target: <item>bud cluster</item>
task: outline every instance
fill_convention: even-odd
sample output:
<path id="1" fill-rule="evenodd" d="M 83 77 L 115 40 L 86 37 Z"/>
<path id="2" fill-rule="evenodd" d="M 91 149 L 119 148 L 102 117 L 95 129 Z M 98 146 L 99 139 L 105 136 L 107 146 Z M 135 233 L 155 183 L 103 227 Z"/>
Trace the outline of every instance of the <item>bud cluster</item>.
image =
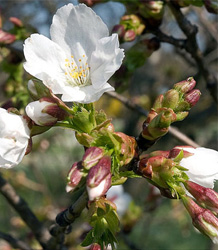
<path id="1" fill-rule="evenodd" d="M 102 196 L 107 192 L 111 185 L 111 158 L 105 154 L 105 152 L 102 148 L 96 147 L 89 147 L 86 151 L 81 161 L 74 163 L 70 170 L 68 174 L 68 181 L 66 189 L 68 192 L 77 189 L 86 184 L 87 191 L 89 196 L 89 200 L 92 201 Z"/>
<path id="2" fill-rule="evenodd" d="M 112 32 L 117 33 L 121 42 L 129 42 L 135 40 L 136 36 L 141 35 L 145 28 L 145 26 L 137 15 L 133 15 L 126 15 L 121 18 L 120 24 L 114 26 Z"/>
<path id="3" fill-rule="evenodd" d="M 149 180 L 154 185 L 160 189 L 161 194 L 169 198 L 182 198 L 184 205 L 192 218 L 193 224 L 198 230 L 212 239 L 214 243 L 218 243 L 218 218 L 216 217 L 218 214 L 218 194 L 212 189 L 207 186 L 213 186 L 214 179 L 217 179 L 217 168 L 213 169 L 211 165 L 212 170 L 208 170 L 208 175 L 214 176 L 208 182 L 208 176 L 202 175 L 205 168 L 205 164 L 201 165 L 201 159 L 208 157 L 207 161 L 210 160 L 212 165 L 218 163 L 218 152 L 212 150 L 201 148 L 194 148 L 182 146 L 178 146 L 169 151 L 155 151 L 149 154 L 141 155 L 138 165 L 138 173 Z M 199 156 L 199 152 L 204 152 L 207 154 Z M 195 182 L 205 183 L 201 185 Z M 187 195 L 192 195 L 192 198 Z M 196 202 L 192 199 L 193 198 L 197 201 Z M 196 175 L 196 169 L 198 170 Z M 198 157 L 198 162 L 196 159 Z"/>
<path id="4" fill-rule="evenodd" d="M 148 115 L 148 116 L 143 125 L 142 137 L 148 140 L 155 140 L 164 135 L 168 132 L 170 124 L 174 122 L 183 120 L 187 116 L 190 109 L 192 107 L 197 103 L 199 99 L 201 94 L 199 90 L 194 88 L 196 84 L 195 80 L 191 77 L 188 79 L 175 84 L 172 89 L 171 89 L 164 94 L 158 96 L 151 110 Z"/>

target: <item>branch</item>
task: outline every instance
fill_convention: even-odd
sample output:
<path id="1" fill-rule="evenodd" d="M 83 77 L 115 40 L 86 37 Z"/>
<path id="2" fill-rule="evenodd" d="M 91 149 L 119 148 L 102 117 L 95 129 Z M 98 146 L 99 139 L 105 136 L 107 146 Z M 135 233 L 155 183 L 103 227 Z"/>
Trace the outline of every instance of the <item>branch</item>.
<path id="1" fill-rule="evenodd" d="M 107 92 L 107 96 L 108 95 L 118 100 L 124 104 L 127 107 L 138 112 L 140 114 L 146 116 L 148 115 L 148 112 L 138 105 L 134 104 L 135 103 L 131 100 L 115 92 Z M 170 126 L 169 131 L 169 133 L 173 135 L 176 138 L 182 142 L 188 145 L 195 147 L 199 147 L 199 145 L 183 133 L 176 128 L 177 127 Z"/>
<path id="2" fill-rule="evenodd" d="M 32 231 L 34 234 L 37 240 L 43 248 L 43 249 L 47 249 L 46 244 L 50 237 L 51 237 L 48 231 L 44 226 L 37 218 L 28 205 L 25 201 L 25 200 L 20 197 L 16 192 L 12 186 L 0 175 L 0 191 L 2 195 L 6 198 L 9 203 L 16 211 L 21 217 L 23 220 Z"/>
<path id="3" fill-rule="evenodd" d="M 2 232 L 0 232 L 0 238 L 8 242 L 13 248 L 23 250 L 32 250 L 32 248 L 30 247 L 24 242 L 18 239 L 16 239 L 10 235 L 8 234 L 6 234 Z"/>
<path id="4" fill-rule="evenodd" d="M 160 41 L 161 42 L 168 43 L 174 45 L 174 46 L 179 48 L 181 49 L 185 49 L 186 44 L 187 40 L 185 39 L 179 39 L 172 36 L 167 35 L 164 33 L 159 29 L 152 31 L 153 34 L 157 36 Z"/>
<path id="5" fill-rule="evenodd" d="M 50 232 L 54 237 L 49 241 L 48 245 L 48 249 L 56 250 L 57 249 L 63 249 L 62 246 L 64 242 L 64 235 L 68 233 L 69 233 L 69 226 L 74 222 L 76 218 L 78 218 L 85 207 L 86 207 L 88 200 L 87 192 L 84 191 L 82 195 L 80 196 L 76 202 L 67 209 L 63 211 L 57 215 L 56 220 L 57 224 L 53 225 L 51 228 Z M 56 248 L 53 247 L 57 246 L 56 247 Z"/>
<path id="6" fill-rule="evenodd" d="M 214 75 L 210 72 L 209 71 L 204 62 L 204 60 L 201 52 L 198 46 L 197 42 L 196 37 L 198 30 L 196 26 L 191 24 L 190 22 L 184 15 L 179 8 L 175 6 L 168 0 L 165 2 L 168 2 L 167 3 L 177 22 L 182 31 L 183 31 L 187 38 L 186 46 L 185 47 L 186 51 L 190 53 L 195 60 L 199 70 L 204 78 L 207 84 L 207 87 L 210 92 L 211 95 L 217 103 L 218 100 L 217 93 L 217 86 L 218 84 L 216 79 Z"/>

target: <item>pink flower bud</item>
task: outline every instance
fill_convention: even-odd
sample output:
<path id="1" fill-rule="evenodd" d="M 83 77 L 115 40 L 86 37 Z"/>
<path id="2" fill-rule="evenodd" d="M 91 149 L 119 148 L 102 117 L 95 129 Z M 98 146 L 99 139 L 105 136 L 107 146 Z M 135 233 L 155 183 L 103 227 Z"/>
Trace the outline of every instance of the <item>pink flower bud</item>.
<path id="1" fill-rule="evenodd" d="M 110 157 L 106 156 L 105 156 L 100 159 L 100 160 L 96 165 L 91 168 L 88 174 L 86 183 L 88 195 L 89 195 L 89 200 L 92 201 L 102 196 L 107 192 L 111 185 L 111 161 Z"/>
<path id="2" fill-rule="evenodd" d="M 104 153 L 104 150 L 102 148 L 96 147 L 91 147 L 86 150 L 84 155 L 82 159 L 82 164 L 84 168 L 88 170 L 99 162 L 99 160 L 103 157 Z"/>
<path id="3" fill-rule="evenodd" d="M 82 166 L 81 162 L 75 162 L 72 166 L 68 174 L 67 180 L 68 180 L 66 188 L 67 193 L 68 192 L 73 191 L 79 184 L 82 178 L 83 174 L 81 170 L 82 170 Z"/>
<path id="4" fill-rule="evenodd" d="M 135 40 L 136 36 L 136 34 L 134 30 L 127 30 L 124 35 L 123 38 L 123 39 L 125 42 L 129 42 Z"/>
<path id="5" fill-rule="evenodd" d="M 112 33 L 117 33 L 120 39 L 122 39 L 124 37 L 125 31 L 124 26 L 120 24 L 116 25 L 115 25 L 112 30 Z"/>
<path id="6" fill-rule="evenodd" d="M 101 246 L 99 244 L 95 243 L 91 245 L 90 250 L 101 250 Z"/>
<path id="7" fill-rule="evenodd" d="M 217 216 L 218 212 L 218 193 L 216 193 L 213 189 L 207 188 L 190 181 L 188 181 L 184 183 L 187 190 L 192 194 L 199 204 L 215 213 Z"/>
<path id="8" fill-rule="evenodd" d="M 188 79 L 187 77 L 187 80 L 182 81 L 173 85 L 175 86 L 173 88 L 183 93 L 186 93 L 190 91 L 195 87 L 196 83 L 196 82 L 193 77 L 189 77 Z"/>
<path id="9" fill-rule="evenodd" d="M 26 112 L 29 117 L 38 125 L 43 126 L 52 126 L 59 120 L 63 120 L 66 115 L 66 112 L 60 108 L 52 98 L 42 98 L 38 101 L 32 102 L 27 105 L 26 108 Z"/>
<path id="10" fill-rule="evenodd" d="M 186 93 L 184 97 L 185 101 L 189 103 L 191 107 L 195 106 L 198 101 L 199 101 L 201 93 L 200 90 L 196 89 L 193 89 L 193 90 L 187 93 Z"/>
<path id="11" fill-rule="evenodd" d="M 190 198 L 186 196 L 182 197 L 182 198 L 184 205 L 191 216 L 193 225 L 202 233 L 210 237 L 213 242 L 213 243 L 217 244 L 218 242 L 218 219 L 210 210 L 204 209 L 199 206 Z"/>
<path id="12" fill-rule="evenodd" d="M 0 30 L 0 44 L 9 44 L 13 43 L 16 39 L 16 36 L 7 32 L 6 32 L 1 29 Z"/>
<path id="13" fill-rule="evenodd" d="M 12 22 L 15 26 L 19 27 L 23 27 L 23 24 L 21 20 L 16 17 L 11 17 L 9 18 L 10 22 Z"/>

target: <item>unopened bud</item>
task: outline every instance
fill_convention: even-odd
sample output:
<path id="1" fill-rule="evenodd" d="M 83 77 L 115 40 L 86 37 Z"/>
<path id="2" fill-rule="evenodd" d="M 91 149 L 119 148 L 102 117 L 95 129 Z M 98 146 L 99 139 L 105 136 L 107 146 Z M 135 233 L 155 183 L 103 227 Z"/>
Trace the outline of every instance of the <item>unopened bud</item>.
<path id="1" fill-rule="evenodd" d="M 163 107 L 174 109 L 177 107 L 179 100 L 179 95 L 178 91 L 174 89 L 171 89 L 164 94 L 163 104 L 162 102 Z"/>
<path id="2" fill-rule="evenodd" d="M 186 146 L 178 146 L 174 147 L 171 151 L 170 149 L 169 155 L 169 158 L 174 159 L 179 155 L 181 151 L 183 152 L 182 157 L 182 158 L 186 158 L 193 155 L 193 153 L 191 153 L 185 150 L 186 148 L 189 149 L 187 148 L 192 148 L 194 147 Z"/>
<path id="3" fill-rule="evenodd" d="M 79 184 L 83 176 L 82 170 L 82 166 L 81 162 L 75 162 L 72 166 L 68 174 L 67 178 L 67 182 L 66 191 L 69 192 L 74 190 Z"/>
<path id="4" fill-rule="evenodd" d="M 127 30 L 124 35 L 123 39 L 125 42 L 129 42 L 135 40 L 136 36 L 136 34 L 134 30 Z"/>
<path id="5" fill-rule="evenodd" d="M 193 225 L 202 233 L 210 237 L 213 242 L 213 243 L 217 244 L 218 242 L 218 218 L 209 210 L 203 208 L 199 206 L 190 198 L 186 196 L 183 196 L 182 198 L 184 206 L 185 206 L 190 215 L 191 216 Z"/>
<path id="6" fill-rule="evenodd" d="M 140 7 L 140 13 L 146 18 L 152 18 L 157 19 L 157 20 L 162 18 L 163 14 L 163 9 L 164 5 L 163 1 L 146 0 L 145 0 L 141 6 Z"/>
<path id="7" fill-rule="evenodd" d="M 30 117 L 37 125 L 44 126 L 52 126 L 59 120 L 63 120 L 66 115 L 66 112 L 60 108 L 52 98 L 42 98 L 38 101 L 32 102 L 27 105 L 26 108 L 26 112 L 29 118 Z"/>
<path id="8" fill-rule="evenodd" d="M 104 156 L 104 150 L 102 148 L 96 147 L 91 147 L 86 150 L 84 155 L 82 159 L 82 164 L 85 169 L 88 170 L 92 167 L 96 165 L 100 159 Z"/>
<path id="9" fill-rule="evenodd" d="M 16 39 L 16 36 L 13 34 L 11 34 L 2 30 L 1 28 L 0 30 L 0 44 L 9 44 L 13 43 Z"/>
<path id="10" fill-rule="evenodd" d="M 218 213 L 218 193 L 216 193 L 213 189 L 207 188 L 190 181 L 186 181 L 184 184 L 186 188 L 193 196 L 197 201 L 199 204 L 206 208 L 210 210 L 217 215 Z"/>
<path id="11" fill-rule="evenodd" d="M 193 77 L 189 77 L 188 79 L 187 77 L 187 80 L 182 81 L 178 83 L 174 84 L 173 88 L 177 90 L 182 93 L 186 93 L 190 91 L 195 87 L 196 83 L 196 82 Z"/>
<path id="12" fill-rule="evenodd" d="M 99 244 L 95 243 L 91 245 L 90 250 L 101 250 L 101 246 Z"/>
<path id="13" fill-rule="evenodd" d="M 209 12 L 214 14 L 218 14 L 218 4 L 217 0 L 204 0 L 204 2 L 205 6 L 208 11 Z"/>
<path id="14" fill-rule="evenodd" d="M 106 156 L 103 156 L 97 164 L 91 168 L 88 174 L 86 183 L 89 200 L 92 201 L 102 196 L 107 192 L 111 185 L 111 161 L 110 157 Z"/>
<path id="15" fill-rule="evenodd" d="M 116 25 L 115 25 L 112 30 L 112 33 L 117 33 L 120 39 L 122 39 L 124 37 L 125 31 L 124 26 L 120 24 Z"/>
<path id="16" fill-rule="evenodd" d="M 185 101 L 189 103 L 190 107 L 191 107 L 195 106 L 198 101 L 199 101 L 201 94 L 200 90 L 196 89 L 193 89 L 193 90 L 185 94 L 184 99 Z"/>
<path id="17" fill-rule="evenodd" d="M 10 22 L 12 22 L 15 26 L 19 27 L 23 27 L 23 24 L 21 20 L 16 17 L 11 17 L 9 18 Z"/>
<path id="18" fill-rule="evenodd" d="M 127 135 L 121 132 L 115 132 L 115 134 L 119 136 L 122 140 L 120 152 L 121 153 L 120 162 L 121 165 L 125 165 L 127 164 L 134 158 L 135 154 L 136 142 L 134 138 Z"/>

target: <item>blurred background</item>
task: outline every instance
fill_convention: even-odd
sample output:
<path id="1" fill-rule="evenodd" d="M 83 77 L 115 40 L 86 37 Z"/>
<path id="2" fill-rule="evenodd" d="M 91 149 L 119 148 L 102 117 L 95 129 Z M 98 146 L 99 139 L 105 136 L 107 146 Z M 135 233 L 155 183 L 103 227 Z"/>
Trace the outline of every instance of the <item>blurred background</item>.
<path id="1" fill-rule="evenodd" d="M 197 86 L 201 91 L 202 95 L 199 102 L 191 111 L 189 115 L 184 121 L 174 124 L 179 130 L 188 136 L 201 146 L 218 150 L 218 120 L 216 104 L 206 87 L 206 83 L 190 55 L 167 43 L 159 43 L 154 50 L 147 53 L 131 42 L 120 45 L 126 49 L 126 57 L 123 68 L 109 81 L 115 86 L 117 92 L 141 106 L 146 110 L 150 109 L 157 95 L 165 92 L 174 84 L 187 78 L 193 76 L 197 82 Z M 48 226 L 52 224 L 57 214 L 71 204 L 71 195 L 65 192 L 66 177 L 71 165 L 83 156 L 83 148 L 76 140 L 73 131 L 54 128 L 39 136 L 33 138 L 33 151 L 25 157 L 19 166 L 10 170 L 0 170 L 2 175 L 11 183 L 16 190 L 28 203 L 40 220 L 44 221 Z M 181 202 L 161 197 L 145 180 L 139 178 L 128 180 L 124 185 L 125 190 L 132 198 L 132 203 L 121 220 L 121 231 L 117 237 L 119 242 L 117 248 L 121 250 L 136 249 L 186 250 L 197 249 L 218 249 L 209 239 L 196 231 L 192 225 L 190 219 Z M 36 1 L 32 0 L 0 0 L 1 31 L 13 33 L 14 25 L 10 20 L 11 17 L 17 17 L 22 21 L 23 25 L 19 32 L 19 38 L 12 43 L 0 43 L 0 104 L 6 108 L 14 106 L 22 112 L 26 104 L 30 101 L 26 88 L 27 82 L 31 77 L 22 69 L 23 58 L 22 51 L 24 39 L 32 33 L 39 33 L 49 37 L 49 30 L 53 16 L 58 8 L 68 3 L 77 3 L 77 1 L 57 0 Z M 218 39 L 217 32 L 218 28 L 217 15 L 208 13 L 205 7 L 198 7 L 190 6 L 181 10 L 192 23 L 197 25 L 199 31 L 197 37 L 198 44 L 204 56 L 206 65 L 212 72 L 217 73 L 218 53 L 217 43 Z M 138 136 L 145 117 L 129 109 L 119 101 L 106 94 L 96 103 L 96 109 L 104 109 L 107 115 L 112 118 L 116 131 L 121 131 L 132 136 Z M 33 249 L 40 249 L 26 226 L 13 209 L 9 206 L 4 197 L 0 196 L 0 230 L 32 243 Z M 89 227 L 84 221 L 85 214 L 74 223 L 72 233 L 67 236 L 66 243 L 70 250 L 77 249 L 83 249 L 79 245 Z M 160 28 L 163 32 L 178 38 L 185 38 L 169 9 L 165 8 Z M 169 133 L 148 151 L 168 150 L 175 146 L 185 144 Z M 132 1 L 121 1 L 126 8 L 126 14 L 136 14 L 131 12 Z M 0 249 L 5 250 L 13 249 L 4 241 L 0 241 Z M 107 15 L 103 6 L 100 10 L 100 15 Z M 83 1 L 92 6 L 94 1 Z M 112 10 L 111 19 L 116 14 Z M 101 3 L 94 3 L 94 8 Z"/>

